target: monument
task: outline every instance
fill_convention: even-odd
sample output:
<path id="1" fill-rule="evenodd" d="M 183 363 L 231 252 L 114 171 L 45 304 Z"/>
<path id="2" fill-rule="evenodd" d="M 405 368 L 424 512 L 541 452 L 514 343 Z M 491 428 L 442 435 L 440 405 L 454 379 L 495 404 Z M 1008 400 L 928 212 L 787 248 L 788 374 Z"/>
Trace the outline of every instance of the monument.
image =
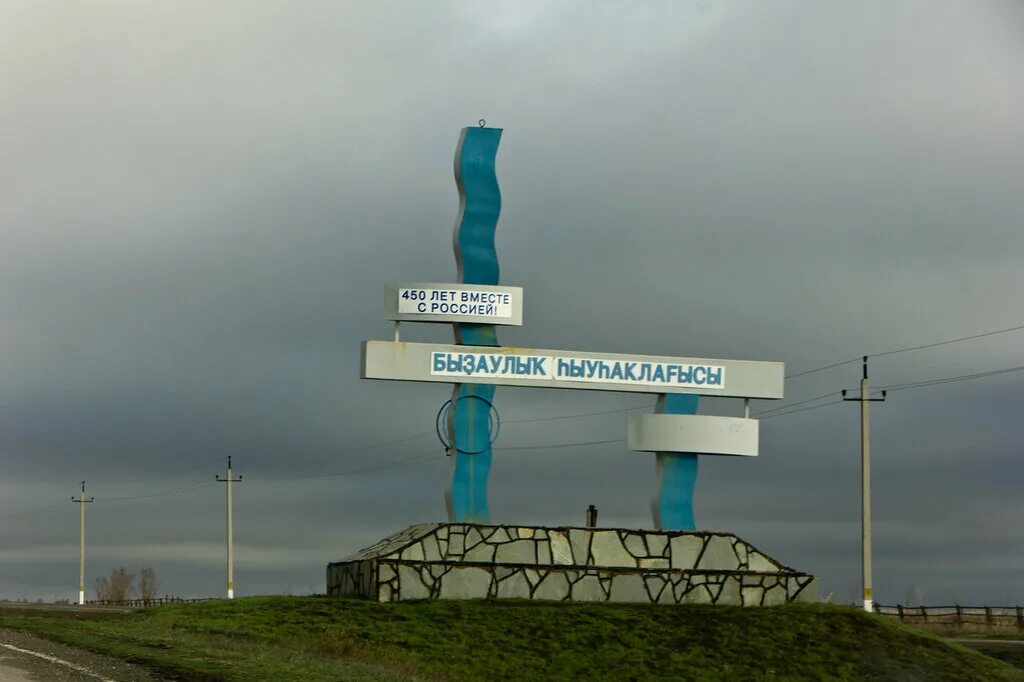
<path id="1" fill-rule="evenodd" d="M 502 202 L 494 166 L 502 131 L 482 123 L 462 130 L 455 156 L 455 175 L 460 201 L 454 236 L 457 283 L 396 283 L 385 286 L 385 314 L 395 324 L 393 341 L 364 341 L 360 373 L 363 379 L 452 383 L 452 396 L 438 416 L 438 430 L 452 458 L 451 477 L 445 496 L 449 522 L 415 525 L 326 568 L 328 595 L 360 595 L 382 601 L 434 598 L 503 598 L 765 605 L 818 598 L 816 578 L 781 564 L 730 533 L 697 531 L 693 513 L 693 494 L 700 455 L 758 456 L 759 423 L 749 415 L 749 400 L 783 398 L 783 363 L 501 347 L 496 334 L 498 325 L 522 326 L 523 289 L 500 285 L 495 237 Z M 655 414 L 631 415 L 627 423 L 627 442 L 630 450 L 654 453 L 658 485 L 652 500 L 653 530 L 567 527 L 532 527 L 492 524 L 487 495 L 493 445 L 498 426 L 494 405 L 498 385 L 656 394 Z M 402 342 L 401 322 L 453 324 L 454 345 Z M 744 417 L 696 415 L 700 395 L 742 399 Z"/>

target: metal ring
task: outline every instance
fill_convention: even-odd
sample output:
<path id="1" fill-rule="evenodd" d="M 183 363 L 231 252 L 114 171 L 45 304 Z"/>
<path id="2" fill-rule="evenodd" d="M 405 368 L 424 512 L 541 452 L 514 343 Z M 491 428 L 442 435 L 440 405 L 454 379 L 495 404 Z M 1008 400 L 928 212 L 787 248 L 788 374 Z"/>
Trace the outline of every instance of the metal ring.
<path id="1" fill-rule="evenodd" d="M 500 432 L 500 416 L 492 402 L 480 396 L 472 395 L 464 395 L 456 399 L 456 403 L 461 400 L 474 399 L 484 402 L 489 408 L 488 416 L 489 426 L 489 443 L 481 449 L 476 451 L 467 451 L 455 447 L 457 453 L 472 455 L 479 454 L 490 448 L 496 440 Z M 435 419 L 435 431 L 440 441 L 447 451 L 452 449 L 452 443 L 446 439 L 441 426 L 442 421 L 447 421 L 448 412 L 452 406 L 452 400 L 448 399 L 440 408 Z M 443 430 L 447 432 L 447 428 Z"/>
<path id="2" fill-rule="evenodd" d="M 486 125 L 486 120 L 482 118 L 478 120 L 478 123 L 480 128 L 484 128 Z"/>

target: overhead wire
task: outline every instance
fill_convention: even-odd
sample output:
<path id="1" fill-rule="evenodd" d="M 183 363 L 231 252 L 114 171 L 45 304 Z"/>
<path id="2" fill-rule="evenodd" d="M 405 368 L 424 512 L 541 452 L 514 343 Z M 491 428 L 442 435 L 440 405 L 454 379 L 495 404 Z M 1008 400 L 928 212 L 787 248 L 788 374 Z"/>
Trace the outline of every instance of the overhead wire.
<path id="1" fill-rule="evenodd" d="M 1024 324 L 1003 329 L 996 330 L 925 344 L 871 354 L 867 357 L 876 358 L 952 344 L 1017 331 L 1024 330 Z M 792 379 L 815 373 L 861 361 L 863 356 L 853 358 L 812 369 L 786 375 L 785 379 Z"/>
<path id="2" fill-rule="evenodd" d="M 875 387 L 874 391 L 892 391 L 909 390 L 1024 371 L 1024 365 L 985 372 Z M 378 466 L 307 476 L 294 477 L 286 480 L 308 480 L 362 474 L 438 460 L 439 451 L 434 450 L 411 458 Z M 758 412 L 753 415 L 765 420 L 817 409 L 837 404 L 844 401 L 837 400 L 815 405 L 810 404 L 832 396 L 835 391 L 822 395 Z M 1024 324 L 1012 327 L 877 353 L 869 356 L 875 358 L 938 347 L 1016 331 L 1024 330 Z M 627 412 L 651 408 L 649 404 L 600 411 L 543 417 L 507 420 L 505 424 L 547 422 Z M 495 447 L 495 451 L 544 450 L 623 443 L 625 439 L 604 440 L 538 445 Z M 183 492 L 215 484 L 206 481 L 140 495 L 124 496 L 104 496 L 104 500 L 115 501 L 138 500 Z M 336 454 L 342 454 L 403 443 L 431 435 L 430 430 L 402 438 L 340 450 Z M 792 379 L 861 361 L 861 356 L 785 376 Z M 18 512 L 3 512 L 0 516 L 15 516 L 49 510 L 61 505 L 63 501 Z M 175 474 L 189 473 L 214 462 L 220 457 L 205 459 L 201 465 Z M 107 482 L 118 485 L 147 479 Z"/>

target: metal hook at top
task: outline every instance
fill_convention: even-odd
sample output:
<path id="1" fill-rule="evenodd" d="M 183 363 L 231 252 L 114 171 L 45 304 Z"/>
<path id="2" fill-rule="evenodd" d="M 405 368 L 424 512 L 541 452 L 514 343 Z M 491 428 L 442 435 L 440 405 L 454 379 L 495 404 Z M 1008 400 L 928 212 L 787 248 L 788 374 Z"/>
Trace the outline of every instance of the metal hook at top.
<path id="1" fill-rule="evenodd" d="M 478 120 L 478 123 L 480 128 L 484 128 L 486 125 L 486 120 L 482 118 Z"/>

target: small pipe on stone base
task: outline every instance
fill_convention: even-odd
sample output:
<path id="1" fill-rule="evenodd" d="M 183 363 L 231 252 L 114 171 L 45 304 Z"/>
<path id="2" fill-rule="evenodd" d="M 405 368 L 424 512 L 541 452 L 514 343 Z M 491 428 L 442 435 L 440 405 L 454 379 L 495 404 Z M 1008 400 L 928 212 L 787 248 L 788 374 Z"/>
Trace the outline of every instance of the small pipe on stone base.
<path id="1" fill-rule="evenodd" d="M 587 507 L 586 513 L 586 527 L 593 528 L 597 526 L 597 522 L 598 512 L 597 508 L 592 504 Z"/>

